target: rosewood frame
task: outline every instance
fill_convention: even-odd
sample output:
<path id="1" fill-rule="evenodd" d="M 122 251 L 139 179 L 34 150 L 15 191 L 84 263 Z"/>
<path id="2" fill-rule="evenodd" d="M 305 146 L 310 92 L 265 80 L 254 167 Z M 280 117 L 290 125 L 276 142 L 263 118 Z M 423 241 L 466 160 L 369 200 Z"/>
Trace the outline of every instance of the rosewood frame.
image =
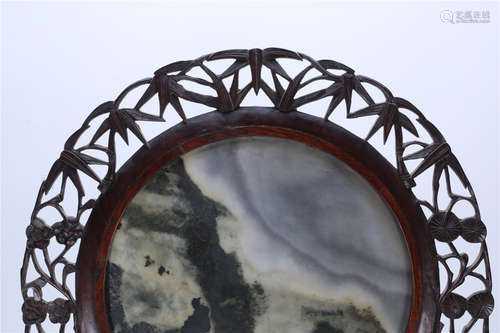
<path id="1" fill-rule="evenodd" d="M 433 331 L 436 323 L 437 314 L 436 301 L 439 296 L 439 281 L 434 244 L 426 223 L 426 219 L 415 198 L 405 187 L 399 178 L 395 168 L 367 143 L 332 123 L 326 123 L 319 118 L 296 112 L 285 115 L 274 109 L 266 108 L 242 108 L 236 112 L 227 114 L 214 112 L 193 118 L 188 124 L 177 125 L 149 142 L 149 148 L 143 147 L 121 168 L 109 189 L 100 197 L 89 219 L 80 250 L 77 263 L 76 286 L 76 294 L 82 332 L 110 332 L 105 302 L 105 282 L 107 261 L 113 235 L 124 211 L 128 204 L 145 183 L 164 165 L 182 154 L 209 143 L 233 137 L 250 136 L 267 136 L 284 138 L 304 143 L 326 152 L 340 159 L 364 177 L 377 191 L 390 207 L 399 221 L 409 249 L 413 274 L 413 295 L 412 308 L 407 331 L 408 333 Z"/>
<path id="2" fill-rule="evenodd" d="M 438 332 L 443 328 L 442 319 L 449 319 L 449 332 L 455 332 L 455 322 L 467 312 L 471 317 L 462 328 L 464 333 L 481 324 L 483 332 L 489 332 L 489 316 L 493 310 L 492 281 L 486 241 L 486 229 L 481 219 L 476 198 L 464 171 L 441 133 L 413 104 L 402 98 L 395 97 L 382 83 L 355 73 L 351 68 L 332 60 L 315 60 L 305 54 L 277 48 L 244 50 L 229 50 L 209 54 L 193 60 L 175 62 L 156 71 L 154 77 L 138 81 L 127 87 L 115 100 L 101 104 L 85 120 L 82 126 L 66 142 L 60 157 L 54 164 L 40 189 L 26 234 L 27 242 L 21 273 L 21 287 L 24 300 L 22 311 L 27 333 L 34 326 L 41 333 L 47 316 L 63 332 L 72 315 L 76 332 L 108 332 L 103 290 L 107 252 L 117 223 L 126 205 L 149 177 L 165 163 L 182 153 L 207 143 L 230 137 L 262 135 L 282 137 L 306 143 L 340 158 L 367 179 L 387 202 L 399 219 L 409 248 L 413 271 L 413 304 L 407 332 Z M 370 116 L 378 117 L 364 141 L 327 120 L 341 102 L 345 102 L 348 119 Z M 184 121 L 148 143 L 136 121 L 162 121 L 166 105 L 170 105 Z M 145 144 L 117 173 L 116 160 L 116 133 L 128 144 L 128 129 Z M 392 167 L 367 141 L 380 129 L 383 133 L 384 144 L 392 131 L 394 137 L 396 168 Z M 432 167 L 432 200 L 416 199 L 410 191 L 421 174 Z M 299 112 L 303 106 L 324 98 L 330 98 L 324 121 Z M 273 107 L 241 108 L 241 104 L 251 89 L 264 92 Z M 201 104 L 217 110 L 204 116 L 187 119 L 180 100 Z M 80 177 L 83 173 L 96 181 L 101 194 L 97 201 L 86 196 Z M 77 190 L 77 207 L 70 214 L 63 207 L 67 181 Z M 302 71 L 292 78 L 279 63 L 282 59 L 295 60 L 307 64 Z M 461 296 L 456 290 L 470 279 L 478 279 L 484 287 L 469 295 Z M 470 260 L 467 253 L 461 252 L 455 242 L 459 238 L 479 246 L 479 253 Z M 127 94 L 143 86 L 148 86 L 135 106 L 121 107 Z M 160 111 L 159 116 L 140 111 L 154 95 L 158 95 Z M 473 215 L 462 219 L 455 215 L 455 205 L 462 201 L 472 207 Z M 62 220 L 47 224 L 39 213 L 47 208 L 54 208 Z M 233 63 L 219 74 L 210 68 L 210 63 L 230 59 Z M 367 106 L 354 112 L 350 110 L 353 93 L 362 98 Z M 49 285 L 62 296 L 47 303 L 42 293 Z M 68 260 L 67 253 L 81 239 L 78 260 L 75 264 Z M 54 238 L 64 249 L 52 259 L 47 247 Z M 211 89 L 216 95 L 206 95 L 181 84 L 188 81 L 194 85 Z M 99 124 L 88 144 L 80 144 L 81 138 L 95 122 Z M 452 189 L 451 176 L 455 176 L 468 194 L 456 194 Z M 67 283 L 67 277 L 76 272 L 76 299 Z M 323 83 L 325 87 L 300 95 L 312 82 Z M 251 80 L 241 85 L 240 71 L 250 68 Z M 383 101 L 375 101 L 367 86 L 377 89 L 383 97 Z M 434 242 L 444 243 L 450 251 L 437 254 Z M 450 200 L 444 208 L 437 200 L 441 190 Z M 51 189 L 57 180 L 62 180 L 59 194 L 51 195 Z M 94 165 L 103 165 L 107 170 L 104 176 L 97 175 Z M 269 70 L 273 81 L 267 83 L 262 76 L 263 69 Z M 431 142 L 418 139 L 419 131 L 427 132 Z M 421 162 L 409 172 L 408 161 L 416 159 Z M 88 210 L 92 211 L 88 224 L 84 227 L 84 213 Z M 447 283 L 439 289 L 439 271 Z M 192 73 L 194 69 L 202 70 L 207 79 Z M 459 260 L 458 270 L 449 264 L 449 260 Z M 27 272 L 31 266 L 36 276 L 32 279 Z M 420 147 L 418 151 L 408 153 L 409 147 Z M 56 271 L 57 265 L 62 265 L 62 277 Z M 422 209 L 428 209 L 429 219 L 423 215 Z M 105 155 L 105 159 L 96 156 L 95 151 Z M 230 88 L 223 80 L 230 78 Z M 441 189 L 440 182 L 447 185 Z"/>

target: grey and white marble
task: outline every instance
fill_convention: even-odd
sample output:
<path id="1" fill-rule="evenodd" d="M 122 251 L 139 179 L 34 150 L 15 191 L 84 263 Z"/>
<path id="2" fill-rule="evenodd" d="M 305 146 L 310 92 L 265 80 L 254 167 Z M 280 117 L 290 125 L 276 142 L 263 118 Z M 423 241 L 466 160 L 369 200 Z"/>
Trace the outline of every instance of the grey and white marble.
<path id="1" fill-rule="evenodd" d="M 114 332 L 223 333 L 235 332 L 252 333 L 404 332 L 409 317 L 412 284 L 408 252 L 398 223 L 386 204 L 363 178 L 336 158 L 304 144 L 277 138 L 238 138 L 210 144 L 186 154 L 161 169 L 136 196 L 126 210 L 113 241 L 107 276 L 109 316 Z"/>

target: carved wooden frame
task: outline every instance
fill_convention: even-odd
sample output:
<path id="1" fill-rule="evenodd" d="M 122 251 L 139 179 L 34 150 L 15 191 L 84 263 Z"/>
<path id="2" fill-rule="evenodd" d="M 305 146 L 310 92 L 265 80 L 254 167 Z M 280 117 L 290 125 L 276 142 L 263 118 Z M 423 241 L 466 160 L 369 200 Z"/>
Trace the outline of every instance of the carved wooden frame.
<path id="1" fill-rule="evenodd" d="M 466 332 L 477 326 L 489 332 L 489 316 L 493 310 L 492 279 L 485 239 L 486 231 L 473 190 L 460 164 L 442 135 L 413 104 L 392 94 L 385 86 L 374 80 L 354 73 L 351 68 L 331 60 L 315 60 L 304 54 L 277 48 L 221 51 L 192 60 L 175 62 L 156 71 L 154 77 L 139 81 L 126 88 L 115 100 L 101 104 L 86 119 L 83 124 L 66 142 L 60 157 L 53 165 L 39 192 L 28 228 L 26 250 L 21 271 L 21 286 L 24 302 L 22 309 L 27 333 L 34 325 L 40 333 L 47 316 L 63 332 L 72 314 L 75 332 L 109 332 L 103 296 L 105 268 L 109 246 L 118 221 L 127 203 L 151 175 L 173 157 L 207 143 L 233 136 L 276 136 L 304 142 L 337 156 L 365 177 L 379 192 L 399 218 L 411 255 L 413 274 L 413 305 L 407 332 L 439 332 L 442 326 L 440 318 L 449 320 L 450 333 L 455 331 L 455 320 L 468 312 L 470 319 L 461 329 Z M 365 141 L 327 120 L 343 100 L 346 106 L 347 118 L 378 116 Z M 184 121 L 148 143 L 136 121 L 163 121 L 163 114 L 169 103 Z M 117 173 L 116 164 L 115 133 L 128 143 L 128 129 L 145 144 Z M 385 143 L 392 130 L 395 146 L 396 168 L 391 167 L 367 141 L 381 128 Z M 432 201 L 416 199 L 411 192 L 417 178 L 429 168 L 433 168 Z M 324 98 L 331 98 L 324 120 L 301 113 L 299 107 Z M 254 107 L 239 107 L 251 89 L 257 93 L 262 89 L 274 108 Z M 212 107 L 215 111 L 198 117 L 186 119 L 180 99 Z M 73 215 L 68 214 L 62 206 L 68 178 L 77 191 L 78 203 Z M 98 199 L 86 197 L 79 174 L 84 174 L 95 180 L 101 193 Z M 122 108 L 121 104 L 127 94 L 143 85 L 148 87 L 134 107 Z M 298 60 L 307 66 L 292 78 L 278 62 L 284 59 Z M 459 251 L 454 243 L 458 237 L 470 243 L 477 243 L 480 251 L 470 260 L 469 254 Z M 465 298 L 456 290 L 471 278 L 481 281 L 483 287 Z M 141 108 L 157 93 L 160 107 L 159 116 L 142 112 Z M 475 211 L 472 216 L 461 219 L 455 215 L 454 208 L 458 202 L 468 204 Z M 60 220 L 48 223 L 40 219 L 39 212 L 48 207 L 55 209 L 61 216 Z M 233 61 L 222 73 L 216 74 L 208 64 L 221 59 L 229 59 Z M 215 96 L 203 94 L 184 87 L 181 83 L 186 81 L 212 89 Z M 82 238 L 77 263 L 70 263 L 64 255 Z M 43 289 L 49 285 L 56 289 L 62 296 L 48 302 L 43 297 Z M 350 112 L 353 91 L 365 101 L 367 107 Z M 79 144 L 80 136 L 88 133 L 91 122 L 100 121 L 88 144 Z M 64 249 L 52 259 L 47 247 L 54 238 Z M 456 194 L 452 189 L 451 176 L 457 177 L 467 194 Z M 251 79 L 240 88 L 240 70 L 250 67 Z M 322 81 L 327 87 L 299 95 L 309 84 Z M 384 95 L 384 100 L 377 103 L 367 89 L 368 84 Z M 76 299 L 67 281 L 68 275 L 76 272 Z M 433 241 L 445 243 L 449 251 L 438 255 Z M 444 190 L 450 202 L 444 207 L 439 204 L 438 194 Z M 426 142 L 415 139 L 419 134 L 417 127 L 426 132 L 432 141 Z M 439 289 L 438 265 L 442 266 L 446 284 Z M 57 180 L 62 181 L 59 193 L 52 196 L 49 191 Z M 105 176 L 99 177 L 93 165 L 101 165 L 107 168 Z M 206 73 L 206 79 L 189 74 L 195 67 Z M 265 82 L 262 75 L 263 68 L 270 71 L 272 83 Z M 87 224 L 83 227 L 82 213 L 93 210 Z M 419 159 L 420 163 L 409 172 L 408 160 Z M 29 266 L 36 272 L 37 278 L 27 280 Z M 459 268 L 454 270 L 449 260 L 459 260 Z M 56 265 L 63 265 L 61 277 L 56 274 Z M 98 144 L 99 139 L 107 134 L 107 144 Z M 414 146 L 421 147 L 417 152 L 404 153 Z M 105 153 L 106 159 L 96 157 L 95 151 Z M 424 216 L 422 208 L 429 210 L 429 219 Z M 227 88 L 223 80 L 231 78 L 231 84 Z M 445 189 L 440 188 L 440 181 L 445 183 Z"/>

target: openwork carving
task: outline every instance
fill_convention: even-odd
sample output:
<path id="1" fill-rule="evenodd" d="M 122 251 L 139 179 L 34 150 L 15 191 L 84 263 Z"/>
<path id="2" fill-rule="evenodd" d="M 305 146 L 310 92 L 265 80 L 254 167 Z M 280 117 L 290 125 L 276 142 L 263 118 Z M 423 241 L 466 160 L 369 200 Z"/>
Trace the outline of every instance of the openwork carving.
<path id="1" fill-rule="evenodd" d="M 66 142 L 59 158 L 53 165 L 46 179 L 41 185 L 29 225 L 26 230 L 27 242 L 21 274 L 21 285 L 24 302 L 22 310 L 27 333 L 34 326 L 43 333 L 47 318 L 63 332 L 71 317 L 76 323 L 78 319 L 73 291 L 67 282 L 67 277 L 75 272 L 76 266 L 66 258 L 68 252 L 82 236 L 84 226 L 83 213 L 93 208 L 96 198 L 86 197 L 80 176 L 85 175 L 96 181 L 99 191 L 104 192 L 113 180 L 117 169 L 115 140 L 118 136 L 128 144 L 128 130 L 147 146 L 147 142 L 137 121 L 164 121 L 163 114 L 170 104 L 184 122 L 188 121 L 182 105 L 184 100 L 208 106 L 220 112 L 231 112 L 238 109 L 251 89 L 258 93 L 262 90 L 274 107 L 284 113 L 298 110 L 307 104 L 327 97 L 330 101 L 324 113 L 327 121 L 341 103 L 345 103 L 348 119 L 373 116 L 375 121 L 366 138 L 370 140 L 377 131 L 382 130 L 384 143 L 392 133 L 394 137 L 396 167 L 404 184 L 410 189 L 426 170 L 432 170 L 432 199 L 418 202 L 429 214 L 429 228 L 438 245 L 438 261 L 446 273 L 438 302 L 442 321 L 446 323 L 450 333 L 460 329 L 465 333 L 482 327 L 483 332 L 489 332 L 488 318 L 493 309 L 492 280 L 485 238 L 486 232 L 472 187 L 463 169 L 439 130 L 409 101 L 395 96 L 382 84 L 365 76 L 355 74 L 354 70 L 333 60 L 317 61 L 304 54 L 277 48 L 244 50 L 230 50 L 213 53 L 193 60 L 176 62 L 156 70 L 154 76 L 129 85 L 114 101 L 105 102 L 92 111 L 83 124 Z M 77 190 L 77 206 L 73 214 L 68 214 L 63 205 L 68 182 Z M 121 105 L 126 95 L 142 86 L 147 86 L 136 105 L 125 107 Z M 284 59 L 296 60 L 305 67 L 292 78 L 280 63 Z M 471 279 L 479 281 L 482 285 L 472 294 L 460 295 L 459 287 Z M 158 96 L 159 115 L 142 112 L 142 107 L 156 95 Z M 209 64 L 221 59 L 233 61 L 222 73 L 214 73 Z M 478 245 L 478 252 L 474 255 L 460 251 L 458 243 L 463 241 Z M 54 221 L 44 221 L 39 213 L 46 208 L 55 209 L 60 218 Z M 357 94 L 366 103 L 366 107 L 351 111 L 352 94 Z M 195 85 L 213 90 L 212 96 L 186 88 L 183 84 L 189 81 Z M 456 211 L 458 204 L 469 206 L 473 213 L 464 218 L 458 218 Z M 50 301 L 43 297 L 46 286 L 54 287 L 60 296 Z M 91 121 L 99 124 L 87 143 L 80 143 L 79 139 L 90 130 Z M 326 87 L 301 95 L 313 82 L 326 82 Z M 47 248 L 52 241 L 62 245 L 62 250 L 53 257 Z M 248 66 L 250 70 L 251 80 L 242 84 L 239 73 Z M 385 100 L 377 102 L 368 91 L 368 86 L 379 91 Z M 453 176 L 464 186 L 460 194 L 454 189 Z M 106 167 L 106 174 L 100 178 L 95 170 L 96 166 Z M 60 191 L 52 196 L 50 189 L 60 180 Z M 465 315 L 469 319 L 460 327 L 454 322 Z M 262 71 L 269 71 L 273 82 L 266 82 Z M 36 278 L 28 280 L 28 269 L 36 271 Z M 200 69 L 206 76 L 201 77 L 190 73 Z M 431 140 L 417 139 L 425 131 Z M 419 160 L 415 167 L 410 167 L 410 160 Z M 62 273 L 58 275 L 56 268 L 62 264 Z M 97 143 L 103 137 L 107 139 L 105 144 Z M 227 87 L 223 80 L 230 81 Z"/>

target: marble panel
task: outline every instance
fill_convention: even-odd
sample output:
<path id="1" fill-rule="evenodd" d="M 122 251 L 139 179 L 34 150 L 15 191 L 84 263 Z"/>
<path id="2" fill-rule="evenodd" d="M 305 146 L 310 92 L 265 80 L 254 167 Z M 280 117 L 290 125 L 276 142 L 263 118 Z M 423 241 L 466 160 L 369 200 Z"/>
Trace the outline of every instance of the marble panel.
<path id="1" fill-rule="evenodd" d="M 107 275 L 107 298 L 110 320 L 114 332 L 212 333 L 272 333 L 276 332 L 307 333 L 404 332 L 410 312 L 412 283 L 408 251 L 398 222 L 388 206 L 362 177 L 335 157 L 304 144 L 284 139 L 256 137 L 230 139 L 204 146 L 175 159 L 155 174 L 135 197 L 125 211 L 113 240 Z"/>

